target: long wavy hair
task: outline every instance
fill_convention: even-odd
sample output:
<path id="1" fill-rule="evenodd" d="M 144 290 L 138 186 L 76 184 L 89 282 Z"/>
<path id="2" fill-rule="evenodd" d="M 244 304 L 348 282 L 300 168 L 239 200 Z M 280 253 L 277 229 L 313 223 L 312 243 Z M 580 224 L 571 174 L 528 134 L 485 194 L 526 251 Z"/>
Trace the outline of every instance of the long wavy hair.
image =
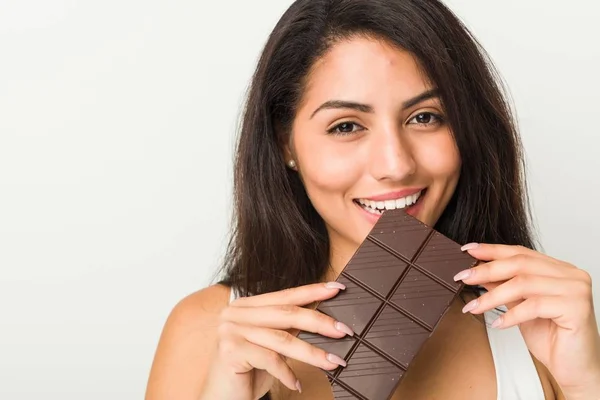
<path id="1" fill-rule="evenodd" d="M 325 223 L 313 207 L 297 173 L 286 168 L 282 147 L 288 140 L 298 104 L 304 91 L 308 73 L 315 62 L 337 43 L 358 35 L 386 41 L 412 54 L 425 74 L 437 89 L 462 160 L 460 178 L 452 198 L 434 228 L 459 243 L 478 242 L 517 244 L 533 248 L 521 145 L 514 118 L 501 80 L 486 52 L 459 19 L 439 0 L 297 0 L 285 12 L 270 35 L 260 58 L 249 89 L 235 153 L 234 200 L 231 235 L 224 261 L 224 283 L 233 287 L 243 296 L 274 291 L 320 281 L 329 266 L 330 248 Z"/>

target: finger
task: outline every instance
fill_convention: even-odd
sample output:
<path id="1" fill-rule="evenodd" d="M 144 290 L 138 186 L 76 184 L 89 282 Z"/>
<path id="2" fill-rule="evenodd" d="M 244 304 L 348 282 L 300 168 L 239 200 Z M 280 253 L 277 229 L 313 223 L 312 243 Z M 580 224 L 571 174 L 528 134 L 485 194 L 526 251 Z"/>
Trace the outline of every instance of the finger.
<path id="1" fill-rule="evenodd" d="M 569 311 L 574 306 L 565 301 L 565 297 L 557 296 L 536 296 L 528 299 L 499 317 L 492 323 L 492 327 L 497 328 L 507 328 L 528 322 L 537 318 L 552 320 L 560 326 L 568 328 L 565 324 L 562 323 Z"/>
<path id="2" fill-rule="evenodd" d="M 564 278 L 569 276 L 572 272 L 572 268 L 565 268 L 562 264 L 551 262 L 545 259 L 527 254 L 518 254 L 504 259 L 500 259 L 480 264 L 475 267 L 461 271 L 453 278 L 457 281 L 462 280 L 465 284 L 474 285 L 492 282 L 506 281 L 520 274 L 524 274 L 541 275 L 551 277 L 559 277 Z"/>
<path id="3" fill-rule="evenodd" d="M 241 297 L 233 301 L 231 305 L 249 307 L 267 306 L 285 304 L 289 304 L 299 306 L 303 306 L 318 301 L 322 301 L 334 297 L 341 290 L 345 290 L 345 286 L 338 282 L 330 282 L 326 283 L 316 283 L 269 293 L 247 297 Z"/>
<path id="4" fill-rule="evenodd" d="M 462 250 L 467 252 L 474 257 L 482 261 L 489 261 L 512 257 L 518 255 L 526 255 L 541 258 L 551 258 L 547 256 L 523 246 L 513 245 L 478 243 L 470 243 L 463 246 Z"/>
<path id="5" fill-rule="evenodd" d="M 523 300 L 536 296 L 559 296 L 574 293 L 577 289 L 579 282 L 536 275 L 518 275 L 518 276 L 502 284 L 477 298 L 469 303 L 463 308 L 463 312 L 470 312 L 474 314 L 480 314 L 486 311 L 505 305 L 510 308 L 514 307 Z"/>
<path id="6" fill-rule="evenodd" d="M 308 309 L 292 305 L 284 304 L 284 305 L 253 307 L 247 307 L 231 306 L 226 308 L 221 315 L 224 321 L 229 321 L 244 325 L 252 325 L 266 328 L 277 329 L 295 329 L 319 334 L 325 336 L 335 338 L 341 338 L 347 335 L 353 336 L 354 332 L 346 325 L 318 311 Z"/>
<path id="7" fill-rule="evenodd" d="M 273 351 L 285 357 L 292 358 L 305 363 L 311 365 L 327 370 L 332 370 L 341 365 L 346 366 L 345 362 L 340 356 L 325 351 L 308 343 L 285 331 L 251 326 L 237 325 L 240 335 L 250 342 Z"/>
<path id="8" fill-rule="evenodd" d="M 294 391 L 298 390 L 298 380 L 291 368 L 279 354 L 273 351 L 244 340 L 236 348 L 237 357 L 243 356 L 243 362 L 247 364 L 246 368 L 250 370 L 254 368 L 264 370 L 275 378 L 282 382 L 287 388 Z"/>

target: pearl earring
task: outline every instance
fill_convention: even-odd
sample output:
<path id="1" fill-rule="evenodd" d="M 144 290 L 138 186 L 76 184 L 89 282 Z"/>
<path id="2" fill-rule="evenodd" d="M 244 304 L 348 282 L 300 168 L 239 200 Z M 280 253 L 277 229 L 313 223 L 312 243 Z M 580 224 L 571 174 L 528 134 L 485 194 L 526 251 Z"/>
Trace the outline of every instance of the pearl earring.
<path id="1" fill-rule="evenodd" d="M 296 167 L 296 162 L 294 160 L 290 160 L 288 163 L 288 167 L 292 169 L 295 169 Z"/>

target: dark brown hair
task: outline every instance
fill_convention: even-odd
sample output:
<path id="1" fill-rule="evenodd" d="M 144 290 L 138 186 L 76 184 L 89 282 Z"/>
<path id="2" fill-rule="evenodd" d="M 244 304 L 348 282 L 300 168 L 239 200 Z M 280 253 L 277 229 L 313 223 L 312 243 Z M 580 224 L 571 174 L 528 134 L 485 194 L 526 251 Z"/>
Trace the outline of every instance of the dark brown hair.
<path id="1" fill-rule="evenodd" d="M 283 15 L 271 34 L 258 63 L 248 95 L 235 157 L 234 208 L 231 236 L 224 263 L 224 283 L 236 288 L 243 295 L 263 293 L 320 281 L 329 265 L 329 241 L 323 220 L 312 206 L 297 173 L 286 168 L 281 145 L 287 142 L 294 117 L 310 69 L 335 43 L 358 35 L 384 40 L 411 53 L 419 63 L 423 71 L 437 89 L 462 160 L 462 169 L 455 193 L 435 228 L 459 243 L 478 242 L 517 244 L 533 248 L 520 142 L 511 110 L 501 89 L 501 81 L 485 51 L 455 15 L 438 0 L 297 0 Z"/>

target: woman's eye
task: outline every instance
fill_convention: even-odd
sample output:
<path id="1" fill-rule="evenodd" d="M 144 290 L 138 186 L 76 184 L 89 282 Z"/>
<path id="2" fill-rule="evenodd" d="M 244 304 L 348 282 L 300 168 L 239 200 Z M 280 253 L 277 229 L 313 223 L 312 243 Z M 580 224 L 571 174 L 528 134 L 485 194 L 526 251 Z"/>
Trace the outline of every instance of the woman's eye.
<path id="1" fill-rule="evenodd" d="M 436 114 L 428 112 L 418 114 L 409 121 L 409 124 L 428 125 L 433 125 L 441 123 L 443 121 L 442 117 Z M 416 122 L 411 122 L 414 121 Z"/>
<path id="2" fill-rule="evenodd" d="M 340 135 L 348 135 L 364 129 L 363 127 L 353 122 L 344 122 L 335 126 L 327 131 L 329 134 Z"/>

